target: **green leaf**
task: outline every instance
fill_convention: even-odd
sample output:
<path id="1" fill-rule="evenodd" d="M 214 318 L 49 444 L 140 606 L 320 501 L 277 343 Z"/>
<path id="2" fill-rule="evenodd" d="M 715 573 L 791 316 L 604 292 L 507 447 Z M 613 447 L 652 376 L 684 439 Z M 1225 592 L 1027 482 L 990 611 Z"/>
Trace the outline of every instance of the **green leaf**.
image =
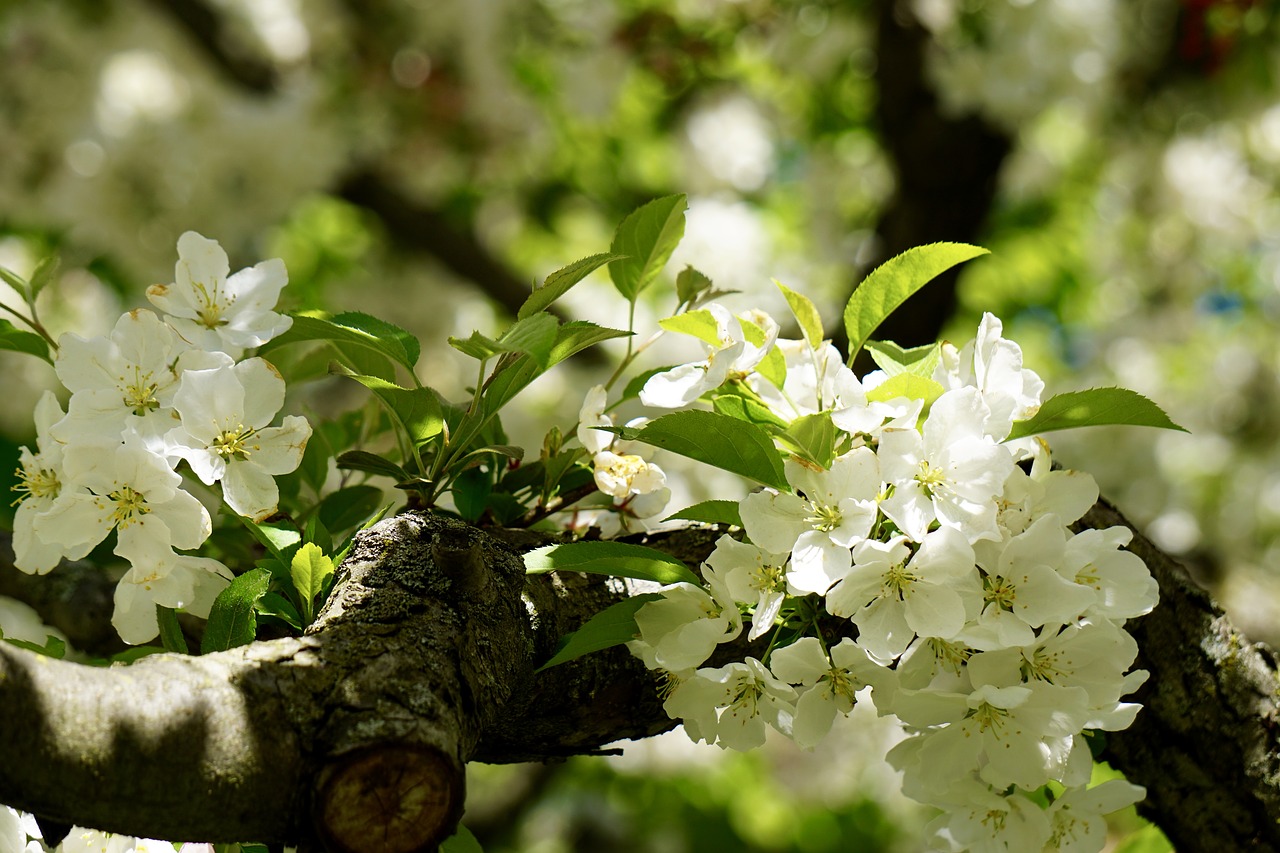
<path id="1" fill-rule="evenodd" d="M 182 654 L 189 654 L 186 641 L 177 619 L 177 615 L 174 609 L 159 604 L 155 605 L 161 643 L 166 651 Z"/>
<path id="2" fill-rule="evenodd" d="M 546 546 L 527 552 L 524 558 L 527 573 L 536 574 L 552 571 L 577 571 L 647 580 L 666 585 L 677 582 L 700 583 L 698 577 L 680 560 L 661 551 L 643 546 L 613 541 L 580 541 Z"/>
<path id="3" fill-rule="evenodd" d="M 455 349 L 482 362 L 487 360 L 497 354 L 504 351 L 501 345 L 496 341 L 483 335 L 479 331 L 474 331 L 469 338 L 463 339 L 450 336 L 447 342 Z"/>
<path id="4" fill-rule="evenodd" d="M 988 252 L 984 248 L 958 243 L 936 243 L 911 249 L 887 261 L 870 273 L 855 290 L 845 308 L 843 317 L 849 341 L 849 362 L 853 358 L 883 321 L 910 296 L 938 275 L 959 263 Z"/>
<path id="5" fill-rule="evenodd" d="M 562 638 L 554 655 L 536 671 L 540 671 L 570 661 L 587 654 L 625 643 L 637 638 L 639 630 L 635 622 L 635 614 L 643 606 L 662 597 L 658 592 L 637 595 L 616 603 L 596 614 L 579 629 Z"/>
<path id="6" fill-rule="evenodd" d="M 709 310 L 702 309 L 678 314 L 658 321 L 659 326 L 667 331 L 690 335 L 709 344 L 714 347 L 720 348 L 722 344 L 719 334 L 718 324 L 714 316 Z"/>
<path id="7" fill-rule="evenodd" d="M 909 373 L 926 378 L 931 378 L 941 358 L 941 345 L 937 343 L 910 348 L 903 348 L 892 342 L 868 340 L 865 345 L 875 363 L 890 377 L 905 373 Z"/>
<path id="8" fill-rule="evenodd" d="M 616 231 L 610 250 L 613 254 L 626 255 L 625 259 L 615 260 L 609 263 L 609 272 L 614 285 L 625 298 L 634 302 L 638 294 L 653 281 L 664 266 L 683 235 L 685 226 L 684 212 L 687 206 L 686 195 L 680 194 L 656 199 L 644 205 L 626 217 Z"/>
<path id="9" fill-rule="evenodd" d="M 559 324 L 557 318 L 547 313 L 537 313 L 519 320 L 508 329 L 497 342 L 504 351 L 529 354 L 544 371 L 548 367 L 552 349 L 556 343 Z"/>
<path id="10" fill-rule="evenodd" d="M 1159 828 L 1151 824 L 1147 824 L 1124 839 L 1113 849 L 1113 853 L 1174 853 L 1174 848 L 1171 843 Z"/>
<path id="11" fill-rule="evenodd" d="M 365 451 L 356 450 L 342 453 L 335 460 L 338 469 L 363 471 L 370 473 L 388 476 L 399 482 L 409 480 L 412 476 L 403 468 L 385 457 Z"/>
<path id="12" fill-rule="evenodd" d="M 298 530 L 290 526 L 279 526 L 255 523 L 246 518 L 237 516 L 240 520 L 251 532 L 283 566 L 288 566 L 293 552 L 301 540 L 301 535 Z"/>
<path id="13" fill-rule="evenodd" d="M 944 392 L 943 386 L 934 380 L 909 373 L 901 373 L 887 379 L 879 385 L 867 392 L 866 396 L 869 402 L 888 402 L 898 398 L 921 399 L 928 406 Z"/>
<path id="14" fill-rule="evenodd" d="M 805 337 L 811 348 L 817 349 L 824 339 L 823 326 L 821 315 L 812 301 L 802 294 L 792 290 L 776 280 L 774 282 L 783 294 Z"/>
<path id="15" fill-rule="evenodd" d="M 1188 432 L 1185 428 L 1173 422 L 1161 408 L 1145 396 L 1131 390 L 1115 387 L 1108 387 L 1058 394 L 1044 402 L 1035 416 L 1026 421 L 1015 422 L 1007 441 L 1052 431 L 1084 426 L 1107 425 L 1127 425 L 1152 427 Z"/>
<path id="16" fill-rule="evenodd" d="M 781 443 L 794 454 L 825 469 L 829 469 L 835 457 L 835 451 L 837 430 L 828 411 L 798 417 L 783 431 L 775 435 L 775 439 Z"/>
<path id="17" fill-rule="evenodd" d="M 606 263 L 623 260 L 624 256 L 608 253 L 589 256 L 574 262 L 548 275 L 541 287 L 536 288 L 519 309 L 517 319 L 522 320 L 544 310 L 587 276 Z"/>
<path id="18" fill-rule="evenodd" d="M 58 659 L 64 659 L 66 652 L 66 643 L 61 639 L 51 634 L 46 635 L 46 641 L 43 645 L 33 642 L 15 638 L 5 637 L 0 633 L 0 639 L 9 644 L 41 655 Z"/>
<path id="19" fill-rule="evenodd" d="M 407 389 L 380 378 L 341 371 L 341 374 L 360 383 L 373 392 L 386 407 L 395 421 L 403 430 L 407 438 L 416 446 L 442 433 L 444 422 L 440 401 L 435 392 L 428 387 Z"/>
<path id="20" fill-rule="evenodd" d="M 723 386 L 711 402 L 716 411 L 722 414 L 763 427 L 769 433 L 786 428 L 787 422 L 774 413 L 754 397 L 740 392 L 733 386 Z"/>
<path id="21" fill-rule="evenodd" d="M 293 324 L 289 330 L 263 345 L 259 350 L 259 355 L 291 343 L 317 340 L 333 342 L 342 351 L 346 345 L 371 350 L 387 357 L 411 370 L 419 357 L 419 343 L 403 329 L 360 312 L 350 312 L 329 317 L 325 312 L 310 311 L 292 314 Z"/>
<path id="22" fill-rule="evenodd" d="M 459 825 L 456 830 L 455 834 L 444 840 L 439 847 L 439 853 L 484 853 L 479 841 L 475 837 L 465 826 Z"/>
<path id="23" fill-rule="evenodd" d="M 325 555 L 319 546 L 313 543 L 305 543 L 294 553 L 290 566 L 290 573 L 294 588 L 302 605 L 301 609 L 305 624 L 309 625 L 313 618 L 314 600 L 324 587 L 326 580 L 334 573 L 334 567 L 331 559 Z"/>
<path id="24" fill-rule="evenodd" d="M 238 577 L 218 595 L 212 607 L 201 645 L 202 654 L 228 649 L 253 642 L 256 636 L 256 618 L 254 614 L 254 605 L 267 591 L 271 576 L 266 569 L 256 568 Z"/>
<path id="25" fill-rule="evenodd" d="M 571 321 L 561 325 L 557 333 L 557 339 L 552 349 L 548 367 L 556 364 L 597 343 L 614 338 L 632 336 L 632 332 L 604 327 L 585 321 Z"/>
<path id="26" fill-rule="evenodd" d="M 37 265 L 31 276 L 30 283 L 30 295 L 27 303 L 33 303 L 39 295 L 53 280 L 59 267 L 60 261 L 56 255 L 50 255 L 42 259 Z"/>
<path id="27" fill-rule="evenodd" d="M 23 278 L 5 267 L 0 266 L 0 279 L 6 283 L 21 295 L 29 304 L 29 285 Z"/>
<path id="28" fill-rule="evenodd" d="M 345 559 L 353 544 L 357 534 L 371 527 L 383 519 L 392 508 L 393 503 L 387 503 L 379 508 L 364 519 L 357 530 L 348 536 L 343 545 L 335 554 L 333 559 L 335 564 L 340 566 Z"/>
<path id="29" fill-rule="evenodd" d="M 493 488 L 492 479 L 488 473 L 478 468 L 468 468 L 455 478 L 450 489 L 455 507 L 462 518 L 470 522 L 476 522 L 483 514 L 487 507 L 487 500 Z"/>
<path id="30" fill-rule="evenodd" d="M 717 525 L 743 526 L 739 512 L 739 502 L 730 500 L 707 500 L 688 507 L 664 519 L 664 521 L 679 520 L 687 520 Z"/>
<path id="31" fill-rule="evenodd" d="M 691 304 L 697 300 L 699 296 L 712 288 L 714 284 L 710 278 L 689 264 L 676 276 L 676 284 L 677 296 L 681 304 Z"/>
<path id="32" fill-rule="evenodd" d="M 381 490 L 373 486 L 362 484 L 340 489 L 327 495 L 322 500 L 317 513 L 325 527 L 331 531 L 340 532 L 361 523 L 383 503 L 385 496 Z"/>
<path id="33" fill-rule="evenodd" d="M 784 491 L 789 490 L 781 459 L 768 433 L 759 426 L 718 412 L 691 410 L 671 413 L 648 423 L 642 429 L 614 428 L 610 430 L 629 440 L 637 440 L 751 479 Z"/>
<path id="34" fill-rule="evenodd" d="M 277 593 L 267 592 L 258 601 L 255 608 L 257 613 L 263 616 L 276 618 L 298 631 L 304 630 L 306 625 L 301 614 L 292 602 Z"/>
<path id="35" fill-rule="evenodd" d="M 53 363 L 47 342 L 37 334 L 16 328 L 12 322 L 0 318 L 0 350 L 13 351 L 35 356 L 51 364 Z"/>

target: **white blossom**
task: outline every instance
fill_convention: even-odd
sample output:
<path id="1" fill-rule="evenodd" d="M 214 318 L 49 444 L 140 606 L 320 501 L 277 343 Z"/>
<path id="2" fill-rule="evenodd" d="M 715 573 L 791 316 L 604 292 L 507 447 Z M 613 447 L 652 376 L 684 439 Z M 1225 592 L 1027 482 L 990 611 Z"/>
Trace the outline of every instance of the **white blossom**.
<path id="1" fill-rule="evenodd" d="M 717 540 L 713 553 L 706 560 L 709 571 L 722 581 L 733 601 L 755 605 L 748 639 L 753 641 L 774 627 L 787 592 L 786 573 L 787 554 L 770 553 L 752 544 L 740 542 L 725 534 Z"/>
<path id="2" fill-rule="evenodd" d="M 182 610 L 202 618 L 207 618 L 215 598 L 232 580 L 232 574 L 224 565 L 214 559 L 185 555 L 169 549 L 150 551 L 144 559 L 135 560 L 131 568 L 118 583 L 115 591 L 112 624 L 125 642 L 134 645 L 147 643 L 159 634 L 156 605 Z"/>
<path id="3" fill-rule="evenodd" d="M 750 658 L 713 669 L 701 669 L 675 686 L 663 705 L 670 716 L 683 719 L 686 731 L 692 739 L 742 751 L 760 746 L 764 741 L 766 726 L 771 726 L 786 734 L 790 734 L 796 691 L 779 680 L 757 659 Z"/>
<path id="4" fill-rule="evenodd" d="M 706 392 L 718 387 L 731 377 L 747 375 L 764 359 L 776 340 L 778 330 L 777 323 L 766 317 L 767 326 L 763 331 L 763 341 L 757 345 L 749 341 L 741 320 L 718 303 L 711 303 L 704 307 L 716 321 L 718 342 L 714 344 L 703 342 L 708 357 L 701 361 L 684 364 L 651 376 L 639 393 L 643 405 L 661 408 L 679 408 L 693 402 Z"/>
<path id="5" fill-rule="evenodd" d="M 58 544 L 48 542 L 36 532 L 37 521 L 52 508 L 62 489 L 62 445 L 49 435 L 50 428 L 63 417 L 63 412 L 52 391 L 46 391 L 36 405 L 34 416 L 37 433 L 37 452 L 33 453 L 26 446 L 20 449 L 18 479 L 14 489 L 19 495 L 14 521 L 13 540 L 16 567 L 28 573 L 44 574 L 56 566 L 62 558 L 64 549 Z"/>
<path id="6" fill-rule="evenodd" d="M 854 706 L 856 693 L 863 688 L 886 682 L 889 673 L 870 660 L 864 650 L 847 637 L 826 651 L 816 637 L 803 637 L 792 644 L 774 651 L 770 659 L 770 669 L 779 679 L 800 688 L 792 725 L 792 737 L 801 748 L 812 749 L 829 733 L 838 713 L 847 715 Z"/>
<path id="7" fill-rule="evenodd" d="M 270 259 L 229 276 L 228 257 L 217 242 L 189 230 L 179 237 L 177 246 L 179 257 L 175 270 L 175 283 L 170 285 L 157 284 L 148 288 L 147 295 L 152 304 L 169 315 L 168 321 L 191 346 L 206 350 L 222 350 L 236 358 L 247 348 L 259 346 L 292 327 L 292 318 L 273 311 L 281 290 L 287 283 L 287 273 L 281 259 Z"/>

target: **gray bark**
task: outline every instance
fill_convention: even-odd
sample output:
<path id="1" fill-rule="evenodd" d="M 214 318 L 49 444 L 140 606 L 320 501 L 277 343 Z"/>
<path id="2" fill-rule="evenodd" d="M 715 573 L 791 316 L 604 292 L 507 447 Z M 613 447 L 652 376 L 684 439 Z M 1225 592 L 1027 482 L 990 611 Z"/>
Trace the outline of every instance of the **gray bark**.
<path id="1" fill-rule="evenodd" d="M 153 656 L 127 667 L 100 669 L 45 658 L 0 643 L 0 703 L 9 736 L 0 739 L 0 801 L 57 820 L 144 836 L 192 840 L 298 841 L 306 848 L 385 853 L 431 849 L 455 827 L 464 798 L 463 769 L 468 761 L 534 761 L 596 751 L 614 740 L 649 736 L 672 727 L 661 707 L 655 677 L 619 648 L 534 674 L 561 637 L 607 605 L 634 593 L 626 581 L 577 575 L 524 576 L 519 554 L 542 541 L 523 531 L 483 531 L 441 517 L 405 513 L 366 532 L 341 570 L 328 604 L 305 637 L 260 642 L 206 657 Z M 1180 851 L 1280 850 L 1276 732 L 1277 672 L 1271 653 L 1242 637 L 1177 564 L 1138 536 L 1131 548 L 1146 560 L 1161 585 L 1161 604 L 1131 626 L 1143 649 L 1138 663 L 1153 675 L 1138 697 L 1147 705 L 1131 729 L 1110 734 L 1104 756 L 1149 791 L 1144 811 L 1167 832 Z M 649 541 L 695 565 L 709 553 L 717 532 L 696 528 Z M 1102 527 L 1127 523 L 1109 506 L 1099 503 L 1081 524 Z M 748 651 L 739 644 L 722 650 L 722 659 Z"/>

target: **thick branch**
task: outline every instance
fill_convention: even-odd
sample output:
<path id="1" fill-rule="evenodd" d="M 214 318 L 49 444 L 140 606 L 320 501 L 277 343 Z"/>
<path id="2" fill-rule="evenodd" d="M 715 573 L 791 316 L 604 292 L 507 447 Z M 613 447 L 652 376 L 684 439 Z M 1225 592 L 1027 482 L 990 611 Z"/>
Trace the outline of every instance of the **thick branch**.
<path id="1" fill-rule="evenodd" d="M 669 728 L 652 675 L 620 648 L 535 674 L 560 637 L 608 604 L 634 593 L 627 582 L 581 575 L 524 577 L 519 552 L 535 544 L 528 531 L 513 531 L 501 540 L 449 519 L 406 513 L 363 534 L 323 614 L 305 638 L 263 642 L 203 658 L 156 656 L 125 668 L 91 669 L 0 646 L 0 706 L 9 727 L 25 736 L 0 740 L 0 801 L 56 818 L 146 836 L 210 840 L 254 839 L 313 842 L 318 834 L 331 850 L 427 851 L 454 826 L 462 800 L 462 767 L 469 760 L 520 761 L 591 752 L 616 739 L 646 736 Z M 1148 562 L 1161 585 L 1162 603 L 1133 627 L 1152 678 L 1139 697 L 1147 705 L 1131 730 L 1110 734 L 1106 757 L 1149 791 L 1146 810 L 1183 851 L 1280 850 L 1274 815 L 1280 814 L 1275 731 L 1277 672 L 1269 652 L 1246 641 L 1172 560 L 1138 536 L 1131 548 Z M 710 550 L 716 532 L 691 529 L 650 542 L 696 565 Z M 1100 528 L 1127 522 L 1102 503 L 1082 523 Z"/>

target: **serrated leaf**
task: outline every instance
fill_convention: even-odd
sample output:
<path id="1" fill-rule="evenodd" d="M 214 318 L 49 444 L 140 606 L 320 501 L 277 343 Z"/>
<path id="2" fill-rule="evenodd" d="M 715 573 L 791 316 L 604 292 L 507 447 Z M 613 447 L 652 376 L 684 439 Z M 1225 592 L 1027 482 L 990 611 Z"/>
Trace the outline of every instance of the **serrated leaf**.
<path id="1" fill-rule="evenodd" d="M 709 310 L 703 309 L 678 314 L 658 321 L 659 326 L 669 332 L 690 335 L 718 349 L 722 344 L 719 334 L 718 324 L 714 316 Z"/>
<path id="2" fill-rule="evenodd" d="M 611 253 L 627 256 L 609 263 L 609 272 L 614 285 L 627 300 L 634 302 L 638 294 L 654 280 L 667 262 L 683 235 L 685 226 L 684 213 L 687 207 L 686 195 L 680 194 L 656 199 L 644 205 L 626 217 L 616 231 L 610 249 Z"/>
<path id="3" fill-rule="evenodd" d="M 936 343 L 910 348 L 903 348 L 892 342 L 868 340 L 864 345 L 875 363 L 890 377 L 903 373 L 909 373 L 926 378 L 932 378 L 941 357 L 941 344 Z"/>
<path id="4" fill-rule="evenodd" d="M 748 478 L 783 491 L 789 490 L 781 459 L 768 433 L 754 424 L 717 412 L 690 410 L 668 414 L 650 422 L 640 429 L 614 428 L 610 430 L 629 440 L 637 440 Z"/>
<path id="5" fill-rule="evenodd" d="M 259 349 L 259 355 L 291 343 L 317 340 L 365 348 L 388 357 L 411 371 L 419 355 L 419 343 L 405 330 L 360 312 L 350 312 L 332 316 L 316 311 L 294 313 L 291 329 L 273 339 Z"/>
<path id="6" fill-rule="evenodd" d="M 309 542 L 302 545 L 294 554 L 290 566 L 290 575 L 301 606 L 301 611 L 305 624 L 309 625 L 313 618 L 314 599 L 324 587 L 326 580 L 335 572 L 332 560 L 326 556 L 318 545 Z"/>
<path id="7" fill-rule="evenodd" d="M 547 308 L 595 270 L 609 262 L 622 260 L 625 256 L 609 253 L 603 253 L 590 256 L 574 262 L 548 275 L 542 286 L 535 289 L 522 305 L 517 314 L 517 319 L 522 320 Z"/>
<path id="8" fill-rule="evenodd" d="M 365 451 L 356 450 L 342 453 L 335 460 L 337 467 L 344 470 L 356 470 L 390 477 L 399 482 L 410 479 L 409 473 L 403 468 L 385 457 Z"/>
<path id="9" fill-rule="evenodd" d="M 823 325 L 821 316 L 814 303 L 807 297 L 802 294 L 792 290 L 776 280 L 774 282 L 783 294 L 804 335 L 806 340 L 811 348 L 817 349 L 824 339 Z"/>
<path id="10" fill-rule="evenodd" d="M 499 339 L 497 343 L 504 351 L 522 353 L 528 353 L 543 370 L 548 369 L 551 351 L 556 342 L 559 325 L 558 319 L 547 313 L 536 313 L 515 322 Z"/>
<path id="11" fill-rule="evenodd" d="M 795 455 L 826 469 L 830 468 L 835 456 L 837 430 L 828 411 L 798 417 L 784 430 L 774 435 L 775 439 Z"/>
<path id="12" fill-rule="evenodd" d="M 918 376 L 910 373 L 901 373 L 887 379 L 879 385 L 866 392 L 867 402 L 889 402 L 897 398 L 917 399 L 922 400 L 927 407 L 945 391 L 941 384 L 932 379 Z"/>
<path id="13" fill-rule="evenodd" d="M 755 398 L 740 393 L 731 386 L 722 386 L 713 400 L 712 404 L 716 412 L 762 427 L 771 434 L 776 430 L 784 429 L 788 424 Z"/>
<path id="14" fill-rule="evenodd" d="M 554 656 L 536 671 L 540 671 L 562 664 L 587 654 L 629 642 L 638 636 L 639 630 L 635 622 L 635 614 L 643 605 L 663 597 L 656 592 L 637 595 L 616 603 L 595 615 L 576 631 L 562 637 Z"/>
<path id="15" fill-rule="evenodd" d="M 676 283 L 677 296 L 681 305 L 693 303 L 704 293 L 710 290 L 713 286 L 712 279 L 690 265 L 687 266 L 677 274 Z"/>
<path id="16" fill-rule="evenodd" d="M 49 353 L 49 348 L 47 342 L 37 334 L 16 328 L 13 323 L 7 320 L 0 319 L 0 350 L 13 351 L 35 356 L 51 364 L 53 363 Z"/>
<path id="17" fill-rule="evenodd" d="M 576 571 L 647 580 L 666 585 L 677 582 L 700 583 L 698 579 L 681 560 L 661 551 L 643 546 L 613 541 L 580 541 L 546 546 L 527 552 L 524 557 L 527 574 L 538 574 L 553 571 Z"/>
<path id="18" fill-rule="evenodd" d="M 787 370 L 784 354 L 775 346 L 771 346 L 764 357 L 759 361 L 754 369 L 756 373 L 760 375 L 780 390 L 785 383 Z M 740 323 L 746 340 L 755 347 L 762 347 L 766 339 L 766 333 L 761 327 L 750 321 L 740 318 Z"/>
<path id="19" fill-rule="evenodd" d="M 439 398 L 429 387 L 407 389 L 383 379 L 342 371 L 342 374 L 360 383 L 373 392 L 386 407 L 398 425 L 402 427 L 406 436 L 415 446 L 437 435 L 443 430 L 444 422 Z"/>
<path id="20" fill-rule="evenodd" d="M 265 569 L 257 568 L 239 576 L 217 596 L 211 609 L 201 646 L 202 655 L 254 642 L 257 624 L 253 606 L 267 591 L 270 581 L 270 573 Z"/>
<path id="21" fill-rule="evenodd" d="M 843 318 L 849 341 L 849 363 L 881 323 L 910 296 L 941 273 L 966 260 L 989 252 L 985 249 L 967 244 L 951 243 L 935 243 L 911 249 L 890 259 L 874 270 L 860 283 L 845 307 Z"/>
<path id="22" fill-rule="evenodd" d="M 301 614 L 292 602 L 277 593 L 267 592 L 256 603 L 256 612 L 261 615 L 278 619 L 296 630 L 301 631 L 305 629 L 306 625 Z"/>
<path id="23" fill-rule="evenodd" d="M 358 524 L 384 502 L 385 496 L 381 490 L 373 486 L 361 484 L 344 488 L 331 493 L 322 500 L 317 512 L 321 520 L 329 530 L 339 532 Z"/>
<path id="24" fill-rule="evenodd" d="M 1188 432 L 1185 428 L 1173 422 L 1161 408 L 1145 396 L 1131 390 L 1117 387 L 1106 387 L 1058 394 L 1045 401 L 1033 418 L 1015 423 L 1006 441 L 1052 431 L 1085 426 L 1108 425 L 1124 425 L 1143 426 Z"/>
<path id="25" fill-rule="evenodd" d="M 30 292 L 29 303 L 33 303 L 42 291 L 53 281 L 60 264 L 60 259 L 55 255 L 49 255 L 42 259 L 37 265 L 31 276 L 29 284 Z"/>
<path id="26" fill-rule="evenodd" d="M 729 525 L 739 527 L 743 526 L 739 512 L 739 502 L 730 500 L 708 500 L 690 506 L 664 519 L 664 521 L 681 520 L 687 520 L 716 525 Z"/>
<path id="27" fill-rule="evenodd" d="M 505 350 L 496 341 L 483 335 L 477 331 L 473 331 L 470 337 L 465 339 L 450 336 L 447 341 L 453 348 L 464 354 L 483 362 Z"/>
<path id="28" fill-rule="evenodd" d="M 58 659 L 64 659 L 66 652 L 66 645 L 64 641 L 49 633 L 43 645 L 30 641 L 7 637 L 0 635 L 0 640 L 9 644 L 41 655 Z"/>
<path id="29" fill-rule="evenodd" d="M 293 553 L 301 539 L 301 533 L 293 527 L 254 523 L 245 517 L 237 516 L 240 521 L 247 527 L 258 541 L 264 545 L 271 554 L 283 567 L 288 565 Z"/>

